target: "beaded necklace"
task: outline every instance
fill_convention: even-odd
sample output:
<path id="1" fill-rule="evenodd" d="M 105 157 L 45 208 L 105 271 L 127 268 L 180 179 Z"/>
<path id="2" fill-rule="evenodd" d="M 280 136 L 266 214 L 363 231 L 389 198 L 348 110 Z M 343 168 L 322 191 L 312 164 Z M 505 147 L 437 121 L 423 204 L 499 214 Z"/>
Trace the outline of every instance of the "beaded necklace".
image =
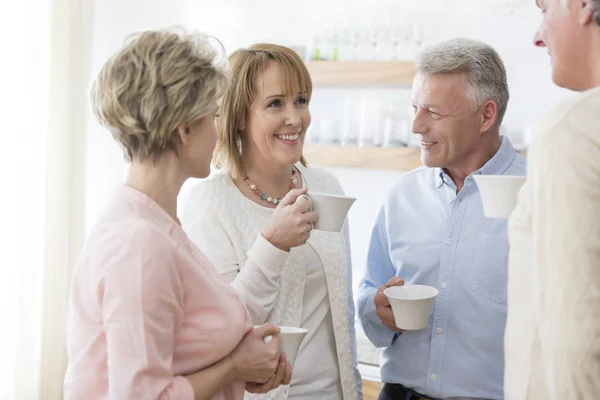
<path id="1" fill-rule="evenodd" d="M 274 205 L 278 205 L 282 201 L 283 197 L 277 198 L 269 196 L 260 190 L 256 184 L 256 183 L 249 179 L 249 177 L 243 172 L 242 177 L 249 187 L 256 195 L 260 197 L 260 199 L 266 202 Z M 295 188 L 297 183 L 296 171 L 294 167 L 292 170 L 292 176 L 291 181 L 290 190 Z"/>

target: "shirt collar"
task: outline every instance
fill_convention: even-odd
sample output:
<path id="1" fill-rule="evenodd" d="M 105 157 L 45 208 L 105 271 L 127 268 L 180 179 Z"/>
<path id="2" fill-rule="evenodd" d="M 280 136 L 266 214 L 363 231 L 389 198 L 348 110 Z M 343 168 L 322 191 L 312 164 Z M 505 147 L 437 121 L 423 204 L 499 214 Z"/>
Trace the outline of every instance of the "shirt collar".
<path id="1" fill-rule="evenodd" d="M 515 151 L 509 139 L 506 136 L 500 135 L 501 145 L 499 149 L 493 157 L 483 166 L 472 174 L 470 175 L 500 175 L 510 166 L 516 155 Z M 451 180 L 442 168 L 436 167 L 435 170 L 435 187 L 440 188 L 445 182 L 450 184 Z"/>

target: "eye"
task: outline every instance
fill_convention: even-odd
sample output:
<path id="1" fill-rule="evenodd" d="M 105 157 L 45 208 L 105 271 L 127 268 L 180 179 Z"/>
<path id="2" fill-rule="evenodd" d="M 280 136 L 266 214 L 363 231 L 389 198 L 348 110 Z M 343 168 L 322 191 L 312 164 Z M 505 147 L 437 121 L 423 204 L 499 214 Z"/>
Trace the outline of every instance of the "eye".
<path id="1" fill-rule="evenodd" d="M 298 98 L 297 101 L 298 104 L 306 105 L 308 102 L 307 98 L 303 96 L 302 96 Z"/>
<path id="2" fill-rule="evenodd" d="M 274 100 L 270 103 L 269 103 L 268 107 L 272 108 L 275 107 L 280 107 L 281 105 L 281 100 L 277 99 L 275 100 Z"/>
<path id="3" fill-rule="evenodd" d="M 434 111 L 430 110 L 428 110 L 428 113 L 432 119 L 436 120 L 440 118 L 441 118 L 441 114 L 438 113 Z"/>
<path id="4" fill-rule="evenodd" d="M 413 105 L 412 104 L 411 110 L 412 108 L 412 113 L 415 114 L 416 114 L 418 109 L 417 110 L 417 106 Z"/>

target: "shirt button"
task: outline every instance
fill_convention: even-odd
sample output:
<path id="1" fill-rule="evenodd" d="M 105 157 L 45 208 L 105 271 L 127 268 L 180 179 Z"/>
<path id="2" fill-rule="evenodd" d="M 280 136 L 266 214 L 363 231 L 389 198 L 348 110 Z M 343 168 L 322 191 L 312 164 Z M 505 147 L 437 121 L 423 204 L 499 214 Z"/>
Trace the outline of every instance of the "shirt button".
<path id="1" fill-rule="evenodd" d="M 448 245 L 452 245 L 453 244 L 453 240 L 451 239 L 447 239 L 446 242 Z"/>
<path id="2" fill-rule="evenodd" d="M 442 334 L 443 333 L 443 329 L 441 328 L 437 328 L 437 330 L 436 330 L 438 334 Z"/>
<path id="3" fill-rule="evenodd" d="M 446 282 L 443 282 L 441 285 L 442 288 L 445 289 L 446 289 L 448 285 L 447 284 Z"/>
<path id="4" fill-rule="evenodd" d="M 433 382 L 434 381 L 437 380 L 437 376 L 436 374 L 432 374 L 430 378 Z"/>
<path id="5" fill-rule="evenodd" d="M 451 203 L 455 202 L 454 201 L 454 199 L 452 198 L 448 198 L 448 202 Z"/>

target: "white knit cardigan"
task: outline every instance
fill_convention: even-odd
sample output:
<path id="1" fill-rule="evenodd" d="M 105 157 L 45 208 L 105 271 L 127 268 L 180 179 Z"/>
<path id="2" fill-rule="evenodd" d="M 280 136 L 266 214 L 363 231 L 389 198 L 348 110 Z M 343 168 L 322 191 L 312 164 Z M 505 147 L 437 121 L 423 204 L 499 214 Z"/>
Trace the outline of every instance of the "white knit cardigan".
<path id="1" fill-rule="evenodd" d="M 347 244 L 347 224 L 345 225 L 346 239 L 343 234 L 313 230 L 308 241 L 320 257 L 324 268 L 328 289 L 343 396 L 344 400 L 362 399 L 362 381 L 357 368 L 356 341 L 354 322 L 355 312 L 352 294 L 352 271 Z M 256 245 L 257 239 L 264 227 L 264 217 L 244 196 L 235 185 L 227 173 L 219 172 L 197 184 L 191 191 L 182 218 L 183 228 L 202 219 L 202 214 L 212 213 L 209 218 L 217 218 L 235 252 L 238 268 L 243 268 L 247 261 L 251 248 Z M 300 326 L 306 275 L 302 251 L 298 248 L 294 248 L 284 261 L 279 278 L 280 290 L 272 310 L 266 317 L 266 321 L 281 326 Z M 344 194 L 337 178 L 328 171 L 318 168 L 306 168 L 301 165 L 297 166 L 310 192 L 320 192 L 338 194 Z M 283 386 L 266 394 L 246 394 L 245 398 L 255 400 L 287 400 L 289 386 Z M 196 243 L 201 250 L 205 249 L 206 244 Z"/>

